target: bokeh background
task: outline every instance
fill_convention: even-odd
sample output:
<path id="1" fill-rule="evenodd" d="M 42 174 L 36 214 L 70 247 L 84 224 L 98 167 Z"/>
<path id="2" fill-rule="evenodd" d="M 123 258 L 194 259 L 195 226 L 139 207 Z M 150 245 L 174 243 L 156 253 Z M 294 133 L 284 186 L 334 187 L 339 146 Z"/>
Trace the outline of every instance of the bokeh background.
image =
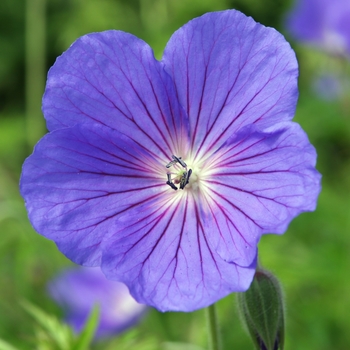
<path id="1" fill-rule="evenodd" d="M 163 48 L 173 32 L 187 21 L 206 12 L 234 8 L 240 10 L 265 25 L 274 27 L 284 34 L 296 51 L 300 66 L 300 96 L 295 119 L 307 132 L 318 153 L 318 170 L 323 174 L 322 189 L 316 212 L 305 213 L 296 218 L 283 236 L 265 235 L 259 244 L 260 259 L 263 266 L 273 272 L 282 282 L 286 299 L 287 318 L 286 331 L 286 349 L 346 350 L 350 348 L 350 144 L 350 96 L 343 83 L 339 88 L 337 81 L 324 79 L 323 73 L 346 80 L 350 76 L 349 61 L 340 57 L 335 57 L 293 40 L 285 29 L 285 17 L 294 2 L 282 0 L 28 0 L 1 0 L 0 5 L 0 338 L 12 345 L 14 349 L 38 349 L 39 326 L 20 304 L 25 299 L 46 312 L 61 318 L 61 311 L 47 294 L 46 283 L 64 268 L 74 265 L 59 252 L 54 244 L 37 234 L 30 226 L 18 186 L 23 161 L 32 151 L 34 145 L 46 131 L 40 107 L 47 71 L 57 57 L 78 37 L 89 32 L 116 29 L 126 31 L 142 38 L 152 46 L 157 58 L 161 58 Z M 207 340 L 204 310 L 191 313 L 160 313 L 152 309 L 137 327 L 117 337 L 91 346 L 97 349 L 159 349 L 170 348 L 166 342 L 192 343 L 205 348 Z M 224 349 L 251 349 L 252 345 L 239 320 L 234 294 L 218 302 L 218 311 L 223 337 Z M 8 349 L 0 343 L 0 349 Z"/>

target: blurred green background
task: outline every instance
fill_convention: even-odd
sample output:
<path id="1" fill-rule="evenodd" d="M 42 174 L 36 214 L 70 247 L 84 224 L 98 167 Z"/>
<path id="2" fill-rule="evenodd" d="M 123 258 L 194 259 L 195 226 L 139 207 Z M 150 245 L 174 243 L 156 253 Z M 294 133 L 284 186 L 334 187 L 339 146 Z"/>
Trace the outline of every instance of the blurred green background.
<path id="1" fill-rule="evenodd" d="M 32 151 L 33 146 L 46 131 L 40 107 L 47 71 L 57 57 L 78 37 L 89 32 L 111 29 L 119 29 L 138 35 L 152 46 L 157 58 L 161 58 L 163 48 L 173 32 L 189 20 L 206 12 L 233 8 L 238 9 L 262 23 L 276 28 L 284 34 L 283 20 L 292 2 L 280 0 L 45 0 L 1 0 L 0 5 L 0 338 L 20 349 L 37 349 L 38 327 L 30 316 L 19 304 L 21 300 L 27 300 L 49 313 L 60 317 L 60 311 L 47 295 L 45 287 L 48 280 L 63 268 L 72 265 L 56 248 L 54 244 L 34 232 L 30 225 L 18 189 L 22 162 Z M 259 247 L 262 265 L 273 272 L 283 284 L 286 298 L 287 318 L 286 349 L 300 350 L 311 349 L 324 350 L 335 349 L 350 349 L 350 281 L 349 277 L 350 263 L 350 108 L 349 93 L 334 99 L 323 99 L 312 91 L 313 80 L 322 71 L 329 71 L 344 78 L 349 78 L 349 62 L 331 57 L 290 41 L 296 51 L 300 65 L 300 97 L 295 120 L 302 125 L 318 152 L 318 169 L 323 175 L 323 187 L 316 212 L 303 214 L 296 218 L 283 236 L 268 235 L 263 237 Z M 97 349 L 122 349 L 126 338 L 137 338 L 134 349 L 150 348 L 161 349 L 165 342 L 186 342 L 205 347 L 207 340 L 203 309 L 193 313 L 162 313 L 152 310 L 139 326 L 130 333 L 94 346 Z M 223 337 L 224 349 L 251 349 L 252 345 L 238 318 L 234 294 L 218 302 L 218 311 Z"/>

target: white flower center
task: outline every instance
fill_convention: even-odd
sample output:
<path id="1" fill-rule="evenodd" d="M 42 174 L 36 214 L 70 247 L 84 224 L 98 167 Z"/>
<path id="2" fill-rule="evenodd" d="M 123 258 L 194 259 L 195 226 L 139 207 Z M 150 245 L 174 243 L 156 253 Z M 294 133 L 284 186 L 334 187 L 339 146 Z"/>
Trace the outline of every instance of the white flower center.
<path id="1" fill-rule="evenodd" d="M 187 191 L 185 192 L 191 191 L 193 195 L 197 196 L 201 192 L 205 192 L 205 179 L 209 172 L 203 170 L 204 163 L 192 160 L 194 159 L 186 159 L 186 163 L 182 158 L 172 155 L 173 160 L 166 165 L 167 170 L 167 180 L 166 184 L 170 186 L 173 190 L 177 191 L 178 189 Z M 183 191 L 178 191 L 179 195 Z"/>

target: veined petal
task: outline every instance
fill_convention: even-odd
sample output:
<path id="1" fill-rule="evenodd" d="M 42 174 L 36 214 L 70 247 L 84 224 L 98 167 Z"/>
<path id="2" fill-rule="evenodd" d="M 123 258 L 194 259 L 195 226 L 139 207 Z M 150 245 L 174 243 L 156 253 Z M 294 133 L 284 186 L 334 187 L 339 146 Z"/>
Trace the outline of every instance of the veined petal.
<path id="1" fill-rule="evenodd" d="M 173 34 L 165 49 L 163 60 L 166 69 L 175 82 L 178 98 L 189 116 L 191 133 L 191 143 L 194 154 L 200 158 L 218 148 L 235 132 L 245 125 L 256 123 L 262 128 L 276 123 L 292 119 L 294 115 L 298 93 L 297 88 L 298 69 L 295 54 L 281 34 L 271 28 L 267 28 L 239 12 L 233 10 L 206 14 L 189 22 Z"/>
<path id="2" fill-rule="evenodd" d="M 57 130 L 45 136 L 37 145 L 34 152 L 24 163 L 20 186 L 32 224 L 39 233 L 55 241 L 61 251 L 76 263 L 87 265 L 98 265 L 101 254 L 100 243 L 114 232 L 118 216 L 128 209 L 135 207 L 141 212 L 145 202 L 151 203 L 167 188 L 165 170 L 155 162 L 148 150 L 117 131 L 99 124 L 86 124 Z"/>
<path id="3" fill-rule="evenodd" d="M 209 233 L 203 227 L 200 209 L 190 193 L 181 195 L 181 200 L 172 200 L 173 196 L 169 196 L 167 200 L 151 206 L 145 211 L 139 211 L 135 208 L 131 208 L 118 223 L 118 229 L 109 241 L 105 242 L 102 263 L 102 268 L 108 278 L 124 282 L 128 286 L 133 297 L 139 302 L 154 306 L 162 311 L 190 311 L 210 305 L 219 299 L 234 291 L 243 291 L 248 288 L 253 277 L 256 260 L 251 261 L 249 266 L 241 267 L 235 264 L 225 262 L 210 246 L 208 240 Z M 255 258 L 257 252 L 255 247 Z"/>
<path id="4" fill-rule="evenodd" d="M 177 100 L 174 85 L 170 77 L 165 72 L 161 63 L 154 58 L 153 51 L 146 43 L 132 35 L 119 31 L 112 30 L 104 32 L 86 35 L 80 38 L 64 53 L 57 60 L 49 72 L 43 103 L 43 111 L 50 131 L 80 123 L 100 123 L 115 129 L 136 140 L 142 140 L 143 145 L 154 152 L 169 156 L 173 152 L 178 152 L 188 144 L 188 119 Z"/>
<path id="5" fill-rule="evenodd" d="M 245 127 L 229 139 L 216 154 L 216 158 L 210 166 L 210 173 L 205 180 L 208 205 L 211 209 L 215 224 L 207 224 L 206 229 L 210 241 L 223 259 L 237 263 L 247 263 L 254 255 L 254 249 L 263 233 L 283 233 L 292 219 L 301 212 L 314 210 L 320 190 L 320 175 L 314 167 L 316 160 L 316 153 L 313 147 L 309 142 L 306 135 L 297 123 L 286 122 L 261 130 L 254 125 L 249 125 Z M 239 251 L 241 256 L 236 256 Z"/>
<path id="6" fill-rule="evenodd" d="M 314 209 L 319 189 L 320 176 L 314 168 L 316 156 L 303 131 L 290 121 L 294 114 L 297 97 L 297 65 L 294 53 L 280 34 L 255 22 L 237 11 L 229 10 L 205 15 L 190 22 L 175 33 L 168 43 L 162 62 L 157 62 L 149 46 L 132 35 L 117 31 L 90 34 L 78 39 L 56 62 L 50 71 L 43 101 L 43 110 L 50 133 L 42 139 L 24 165 L 21 180 L 21 192 L 25 200 L 31 222 L 38 232 L 54 241 L 65 255 L 78 264 L 101 267 L 108 278 L 126 283 L 137 301 L 151 305 L 161 310 L 190 311 L 207 306 L 230 293 L 247 290 L 253 277 L 257 258 L 257 244 L 262 233 L 282 233 L 292 218 L 300 212 Z"/>

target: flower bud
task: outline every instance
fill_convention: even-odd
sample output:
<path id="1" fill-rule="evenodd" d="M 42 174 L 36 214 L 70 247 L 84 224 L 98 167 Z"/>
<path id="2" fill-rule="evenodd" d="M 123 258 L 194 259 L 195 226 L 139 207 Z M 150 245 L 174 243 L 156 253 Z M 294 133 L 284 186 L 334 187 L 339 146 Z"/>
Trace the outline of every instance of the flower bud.
<path id="1" fill-rule="evenodd" d="M 253 281 L 249 289 L 243 293 L 238 293 L 238 304 L 241 317 L 247 328 L 257 349 L 266 350 L 282 350 L 284 345 L 284 305 L 281 287 L 279 282 L 276 277 L 266 270 L 258 269 L 255 274 Z"/>

